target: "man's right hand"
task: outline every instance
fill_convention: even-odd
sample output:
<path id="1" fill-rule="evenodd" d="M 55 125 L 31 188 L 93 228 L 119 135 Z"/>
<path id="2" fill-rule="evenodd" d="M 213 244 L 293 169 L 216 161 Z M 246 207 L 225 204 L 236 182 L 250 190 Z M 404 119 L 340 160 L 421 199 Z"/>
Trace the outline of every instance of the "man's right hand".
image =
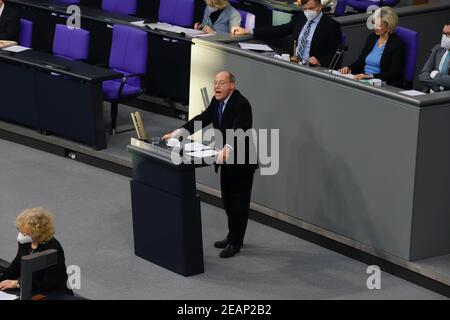
<path id="1" fill-rule="evenodd" d="M 243 28 L 239 26 L 234 26 L 231 31 L 231 35 L 242 35 L 249 34 L 250 32 L 250 30 Z"/>
<path id="2" fill-rule="evenodd" d="M 170 132 L 172 133 L 168 133 L 164 135 L 161 139 L 165 141 L 170 139 L 174 136 L 174 132 Z"/>

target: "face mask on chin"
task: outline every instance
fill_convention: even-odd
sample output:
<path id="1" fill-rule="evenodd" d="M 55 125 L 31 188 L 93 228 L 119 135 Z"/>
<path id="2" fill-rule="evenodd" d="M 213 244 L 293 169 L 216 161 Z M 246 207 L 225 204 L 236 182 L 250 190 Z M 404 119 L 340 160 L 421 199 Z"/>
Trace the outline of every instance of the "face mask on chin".
<path id="1" fill-rule="evenodd" d="M 450 38 L 445 35 L 443 35 L 442 38 L 441 43 L 441 47 L 447 50 L 450 50 Z"/>
<path id="2" fill-rule="evenodd" d="M 310 21 L 314 19 L 318 16 L 318 13 L 314 10 L 304 10 L 304 14 L 307 20 Z"/>
<path id="3" fill-rule="evenodd" d="M 32 243 L 32 238 L 28 235 L 24 235 L 20 232 L 19 232 L 17 237 L 17 241 L 21 244 Z"/>

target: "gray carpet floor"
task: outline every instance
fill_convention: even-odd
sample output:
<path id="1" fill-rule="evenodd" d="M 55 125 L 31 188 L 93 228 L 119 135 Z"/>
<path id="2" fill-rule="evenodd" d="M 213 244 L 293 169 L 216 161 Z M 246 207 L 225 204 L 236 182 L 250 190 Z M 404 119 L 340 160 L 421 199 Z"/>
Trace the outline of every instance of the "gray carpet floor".
<path id="1" fill-rule="evenodd" d="M 11 261 L 17 250 L 15 217 L 22 209 L 34 206 L 44 206 L 54 213 L 58 238 L 64 247 L 67 265 L 78 265 L 81 269 L 81 289 L 76 292 L 90 299 L 443 299 L 444 297 L 386 273 L 381 275 L 381 290 L 369 290 L 366 286 L 366 265 L 250 220 L 243 250 L 232 259 L 222 259 L 218 257 L 219 250 L 213 247 L 213 242 L 224 237 L 226 230 L 226 217 L 224 211 L 206 204 L 202 204 L 202 220 L 204 245 L 205 273 L 191 277 L 183 277 L 135 256 L 133 246 L 129 179 L 103 170 L 22 146 L 0 140 L 0 258 Z"/>

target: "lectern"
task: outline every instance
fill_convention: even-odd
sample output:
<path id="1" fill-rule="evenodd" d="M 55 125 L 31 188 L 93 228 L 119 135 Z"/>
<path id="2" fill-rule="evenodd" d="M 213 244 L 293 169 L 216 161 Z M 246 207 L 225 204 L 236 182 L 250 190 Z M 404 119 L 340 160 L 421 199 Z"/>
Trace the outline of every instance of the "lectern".
<path id="1" fill-rule="evenodd" d="M 126 149 L 132 154 L 133 170 L 133 178 L 131 182 L 132 211 L 134 235 L 135 255 L 184 276 L 190 276 L 204 272 L 201 221 L 200 199 L 196 193 L 195 176 L 195 167 L 200 165 L 182 163 L 178 165 L 172 161 L 171 154 L 172 150 L 163 143 L 156 145 L 145 143 L 133 138 L 131 144 Z"/>

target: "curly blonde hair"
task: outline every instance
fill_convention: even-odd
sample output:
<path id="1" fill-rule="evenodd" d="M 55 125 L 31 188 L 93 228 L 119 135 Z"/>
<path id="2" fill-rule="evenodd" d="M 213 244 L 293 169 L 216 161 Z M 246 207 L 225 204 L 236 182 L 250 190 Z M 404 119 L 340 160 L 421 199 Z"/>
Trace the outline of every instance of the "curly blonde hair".
<path id="1" fill-rule="evenodd" d="M 228 5 L 229 1 L 227 0 L 205 0 L 205 1 L 207 5 L 218 9 L 222 9 L 226 7 Z"/>
<path id="2" fill-rule="evenodd" d="M 16 226 L 19 228 L 25 226 L 29 228 L 31 232 L 30 236 L 33 240 L 33 242 L 42 243 L 47 242 L 53 238 L 55 233 L 54 222 L 52 214 L 45 209 L 41 207 L 36 207 L 34 208 L 29 208 L 24 210 L 17 216 L 16 221 Z"/>

